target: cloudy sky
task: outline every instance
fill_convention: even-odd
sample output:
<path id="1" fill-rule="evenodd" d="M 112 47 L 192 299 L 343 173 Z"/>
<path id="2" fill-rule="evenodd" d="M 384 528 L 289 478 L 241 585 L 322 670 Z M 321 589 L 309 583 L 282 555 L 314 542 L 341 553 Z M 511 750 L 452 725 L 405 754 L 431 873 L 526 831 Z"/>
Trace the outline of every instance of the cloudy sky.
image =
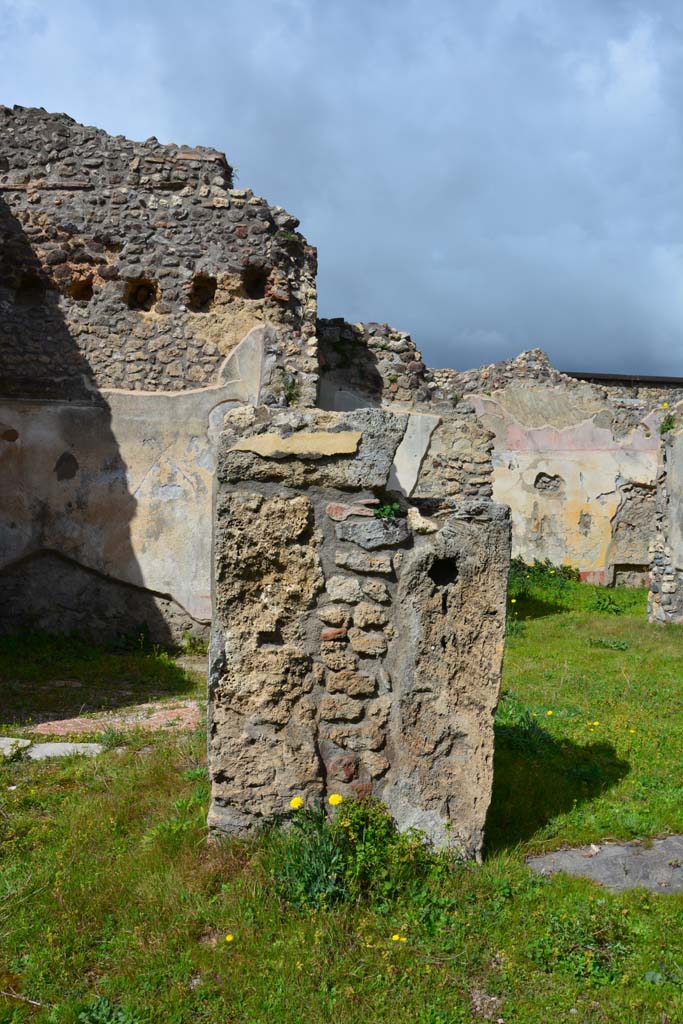
<path id="1" fill-rule="evenodd" d="M 319 248 L 319 300 L 321 315 L 388 322 L 413 333 L 430 365 L 466 368 L 541 345 L 560 368 L 683 375 L 683 5 L 671 0 L 394 0 L 118 0 L 0 0 L 0 102 L 43 106 L 131 138 L 216 146 L 239 168 L 239 183 L 296 213 L 307 238 Z"/>

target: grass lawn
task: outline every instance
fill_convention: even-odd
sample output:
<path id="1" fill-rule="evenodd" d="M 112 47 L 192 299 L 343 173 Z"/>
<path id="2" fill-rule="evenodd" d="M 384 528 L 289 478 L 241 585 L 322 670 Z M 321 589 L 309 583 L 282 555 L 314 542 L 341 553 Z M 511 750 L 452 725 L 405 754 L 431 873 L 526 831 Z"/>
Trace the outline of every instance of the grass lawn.
<path id="1" fill-rule="evenodd" d="M 553 1024 L 564 1021 L 663 1024 L 683 1021 L 683 897 L 633 891 L 613 896 L 583 879 L 533 877 L 524 864 L 525 853 L 613 837 L 645 839 L 683 828 L 683 631 L 646 625 L 642 592 L 616 593 L 610 609 L 597 589 L 539 576 L 513 586 L 513 628 L 506 655 L 505 692 L 498 714 L 494 793 L 484 865 L 435 866 L 431 876 L 399 898 L 306 913 L 281 904 L 269 878 L 269 841 L 206 845 L 205 735 L 133 734 L 123 752 L 110 751 L 96 759 L 0 766 L 0 989 L 32 1001 L 0 996 L 0 1022 L 108 1024 L 327 1024 L 456 1024 L 499 1019 L 508 1024 Z M 49 680 L 79 679 L 89 705 L 149 699 L 151 694 L 192 694 L 197 683 L 160 653 L 102 653 L 35 642 L 34 652 L 0 641 L 0 714 L 17 734 L 47 693 L 62 708 Z M 121 677 L 135 694 L 119 696 Z"/>

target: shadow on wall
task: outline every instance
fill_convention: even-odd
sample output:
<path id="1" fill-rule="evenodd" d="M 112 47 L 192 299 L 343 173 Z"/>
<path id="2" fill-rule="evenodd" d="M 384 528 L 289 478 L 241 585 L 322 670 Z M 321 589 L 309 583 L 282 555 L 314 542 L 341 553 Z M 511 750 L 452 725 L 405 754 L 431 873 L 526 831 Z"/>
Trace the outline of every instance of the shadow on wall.
<path id="1" fill-rule="evenodd" d="M 590 800 L 617 783 L 628 774 L 630 765 L 617 757 L 614 747 L 605 743 L 579 745 L 567 740 L 558 741 L 534 722 L 523 724 L 496 724 L 493 790 L 485 831 L 487 854 L 509 848 L 526 841 L 558 815 L 571 811 L 574 806 Z"/>
<path id="2" fill-rule="evenodd" d="M 56 633 L 84 632 L 101 639 L 143 631 L 157 643 L 170 643 L 173 637 L 161 611 L 169 595 L 156 595 L 147 590 L 131 543 L 130 526 L 138 505 L 128 486 L 127 469 L 112 429 L 110 407 L 99 390 L 92 369 L 69 330 L 60 309 L 60 293 L 47 268 L 49 255 L 57 246 L 37 226 L 32 229 L 33 245 L 21 224 L 0 197 L 0 529 L 0 634 L 31 628 Z M 88 293 L 67 294 L 61 301 L 80 303 L 86 316 Z M 51 429 L 45 431 L 45 419 L 36 413 L 49 409 Z"/>

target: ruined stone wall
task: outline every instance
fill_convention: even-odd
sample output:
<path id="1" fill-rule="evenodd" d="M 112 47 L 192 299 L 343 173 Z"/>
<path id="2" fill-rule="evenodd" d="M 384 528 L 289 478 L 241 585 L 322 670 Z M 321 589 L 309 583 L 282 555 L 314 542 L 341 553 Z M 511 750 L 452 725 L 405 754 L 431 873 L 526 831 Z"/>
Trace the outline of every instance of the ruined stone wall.
<path id="1" fill-rule="evenodd" d="M 680 403 L 671 409 L 675 427 L 663 435 L 661 450 L 661 459 L 657 481 L 657 495 L 650 550 L 651 566 L 648 600 L 648 620 L 655 623 L 683 623 L 683 435 L 680 428 L 683 407 Z"/>
<path id="2" fill-rule="evenodd" d="M 406 441 L 412 416 L 373 409 L 342 413 L 245 408 L 228 414 L 221 440 L 215 513 L 214 619 L 210 661 L 209 765 L 213 791 L 209 824 L 213 833 L 239 833 L 286 812 L 294 795 L 310 802 L 335 792 L 359 796 L 373 793 L 384 800 L 401 828 L 419 827 L 438 845 L 450 844 L 468 856 L 479 856 L 491 790 L 493 759 L 493 717 L 499 694 L 509 550 L 508 511 L 483 499 L 405 501 L 405 516 L 384 521 L 373 514 L 397 477 L 416 474 L 418 490 L 421 457 Z"/>
<path id="3" fill-rule="evenodd" d="M 0 272 L 2 391 L 26 397 L 81 395 L 95 389 L 186 390 L 218 383 L 225 359 L 250 330 L 265 323 L 276 324 L 281 343 L 279 372 L 269 384 L 275 395 L 296 390 L 303 401 L 313 405 L 317 378 L 315 252 L 296 231 L 297 219 L 246 190 L 233 188 L 232 172 L 223 154 L 213 150 L 161 145 L 154 138 L 139 144 L 37 109 L 0 107 L 0 190 L 5 208 Z M 62 343 L 65 331 L 72 344 Z"/>
<path id="4" fill-rule="evenodd" d="M 210 617 L 210 512 L 216 437 L 224 410 L 248 402 L 315 404 L 317 390 L 315 252 L 298 232 L 296 218 L 235 185 L 225 156 L 211 149 L 131 142 L 43 110 L 0 107 L 0 494 L 0 630 L 8 631 L 33 625 L 58 630 L 93 629 L 99 636 L 144 628 L 159 642 L 170 642 L 184 632 L 207 630 Z"/>

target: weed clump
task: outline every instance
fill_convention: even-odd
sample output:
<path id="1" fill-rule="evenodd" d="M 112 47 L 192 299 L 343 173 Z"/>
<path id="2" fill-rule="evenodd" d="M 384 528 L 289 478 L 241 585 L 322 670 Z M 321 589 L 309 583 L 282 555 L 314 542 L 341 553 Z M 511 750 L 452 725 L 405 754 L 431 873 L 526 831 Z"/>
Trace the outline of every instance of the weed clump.
<path id="1" fill-rule="evenodd" d="M 368 901 L 376 905 L 385 904 L 424 879 L 435 857 L 421 834 L 415 830 L 400 833 L 388 810 L 377 799 L 346 800 L 336 797 L 336 814 L 329 818 L 324 805 L 318 803 L 310 807 L 301 807 L 295 799 L 293 805 L 295 812 L 289 828 L 276 827 L 270 835 L 269 852 L 270 874 L 280 899 L 294 907 L 321 910 L 336 903 Z"/>
<path id="2" fill-rule="evenodd" d="M 100 997 L 78 1014 L 77 1019 L 78 1024 L 139 1024 L 138 1020 L 121 1007 L 114 1006 L 108 999 Z"/>
<path id="3" fill-rule="evenodd" d="M 608 984 L 619 980 L 622 974 L 620 967 L 627 953 L 627 928 L 623 917 L 609 913 L 606 900 L 600 900 L 595 908 L 590 907 L 569 913 L 551 913 L 547 918 L 543 933 L 531 944 L 531 957 L 535 964 L 548 973 L 558 972 L 599 984 Z"/>

